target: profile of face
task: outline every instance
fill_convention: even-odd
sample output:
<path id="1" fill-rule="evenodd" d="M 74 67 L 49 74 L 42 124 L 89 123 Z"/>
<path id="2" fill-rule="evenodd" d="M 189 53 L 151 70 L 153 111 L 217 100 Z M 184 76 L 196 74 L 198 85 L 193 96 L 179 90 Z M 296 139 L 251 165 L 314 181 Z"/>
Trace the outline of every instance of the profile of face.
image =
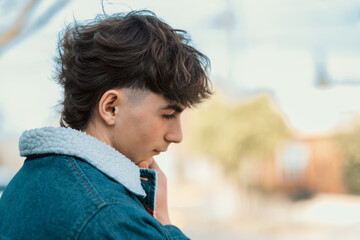
<path id="1" fill-rule="evenodd" d="M 103 109 L 111 118 L 107 125 L 108 133 L 108 144 L 137 164 L 142 161 L 148 161 L 151 165 L 152 157 L 166 151 L 171 143 L 178 143 L 182 141 L 181 114 L 184 109 L 182 105 L 171 102 L 162 96 L 149 91 L 126 89 L 114 89 L 104 93 L 103 98 L 107 96 L 107 101 L 99 103 L 104 105 Z"/>

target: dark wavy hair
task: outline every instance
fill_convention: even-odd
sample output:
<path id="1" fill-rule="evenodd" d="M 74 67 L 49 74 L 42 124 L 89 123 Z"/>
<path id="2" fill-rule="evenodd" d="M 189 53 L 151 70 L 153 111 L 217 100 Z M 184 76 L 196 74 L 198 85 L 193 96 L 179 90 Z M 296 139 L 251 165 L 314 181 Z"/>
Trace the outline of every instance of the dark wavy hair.
<path id="1" fill-rule="evenodd" d="M 203 54 L 190 45 L 190 39 L 185 31 L 172 28 L 161 20 L 153 13 L 149 11 L 133 11 L 126 14 L 117 14 L 109 16 L 98 16 L 95 20 L 82 24 L 77 23 L 67 26 L 60 38 L 58 48 L 59 55 L 56 59 L 57 65 L 57 81 L 63 86 L 64 92 L 63 106 L 60 122 L 61 126 L 69 127 L 80 130 L 86 127 L 98 102 L 104 93 L 109 89 L 118 88 L 146 89 L 163 96 L 167 99 L 181 104 L 187 107 L 192 107 L 209 97 L 212 93 L 208 76 L 207 70 L 210 65 L 209 59 Z"/>

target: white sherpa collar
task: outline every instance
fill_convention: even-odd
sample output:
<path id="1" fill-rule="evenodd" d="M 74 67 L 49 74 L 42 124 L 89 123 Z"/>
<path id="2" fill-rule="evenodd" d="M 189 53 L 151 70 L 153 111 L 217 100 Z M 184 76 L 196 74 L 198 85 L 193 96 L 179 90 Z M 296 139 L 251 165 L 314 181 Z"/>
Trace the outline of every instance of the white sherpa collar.
<path id="1" fill-rule="evenodd" d="M 75 156 L 85 160 L 107 175 L 113 178 L 125 186 L 129 190 L 138 195 L 145 197 L 146 195 L 144 190 L 141 185 L 140 174 L 139 168 L 134 163 L 112 147 L 89 135 L 83 132 L 69 128 L 59 127 L 47 127 L 43 128 L 35 129 L 25 131 L 21 136 L 19 142 L 20 155 L 24 157 L 37 154 L 49 154 L 47 153 L 61 154 Z"/>

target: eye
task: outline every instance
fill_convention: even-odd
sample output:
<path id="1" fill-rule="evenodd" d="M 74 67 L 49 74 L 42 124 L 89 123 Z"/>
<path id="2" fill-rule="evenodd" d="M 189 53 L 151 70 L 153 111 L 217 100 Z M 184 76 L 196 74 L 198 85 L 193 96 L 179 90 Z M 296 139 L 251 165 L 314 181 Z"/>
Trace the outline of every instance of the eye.
<path id="1" fill-rule="evenodd" d="M 172 115 L 167 115 L 165 114 L 161 116 L 165 119 L 171 119 L 175 118 L 175 115 L 171 114 Z"/>

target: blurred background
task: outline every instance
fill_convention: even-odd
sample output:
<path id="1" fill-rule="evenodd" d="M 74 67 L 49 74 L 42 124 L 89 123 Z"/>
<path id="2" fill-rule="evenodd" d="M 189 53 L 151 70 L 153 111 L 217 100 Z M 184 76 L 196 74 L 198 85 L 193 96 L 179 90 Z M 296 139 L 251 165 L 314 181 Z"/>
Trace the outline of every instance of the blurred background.
<path id="1" fill-rule="evenodd" d="M 53 80 L 58 33 L 69 23 L 93 18 L 99 14 L 144 9 L 151 10 L 175 28 L 185 29 L 192 37 L 194 46 L 206 54 L 212 62 L 211 75 L 215 95 L 196 109 L 186 111 L 183 116 L 184 141 L 157 158 L 167 175 L 169 183 L 169 200 L 172 222 L 193 239 L 356 239 L 360 233 L 360 34 L 360 1 L 356 0 L 257 0 L 199 0 L 195 1 L 131 0 L 0 0 L 0 193 L 22 165 L 24 159 L 19 157 L 18 139 L 23 130 L 47 126 L 59 126 L 59 102 L 62 96 L 61 90 Z"/>

